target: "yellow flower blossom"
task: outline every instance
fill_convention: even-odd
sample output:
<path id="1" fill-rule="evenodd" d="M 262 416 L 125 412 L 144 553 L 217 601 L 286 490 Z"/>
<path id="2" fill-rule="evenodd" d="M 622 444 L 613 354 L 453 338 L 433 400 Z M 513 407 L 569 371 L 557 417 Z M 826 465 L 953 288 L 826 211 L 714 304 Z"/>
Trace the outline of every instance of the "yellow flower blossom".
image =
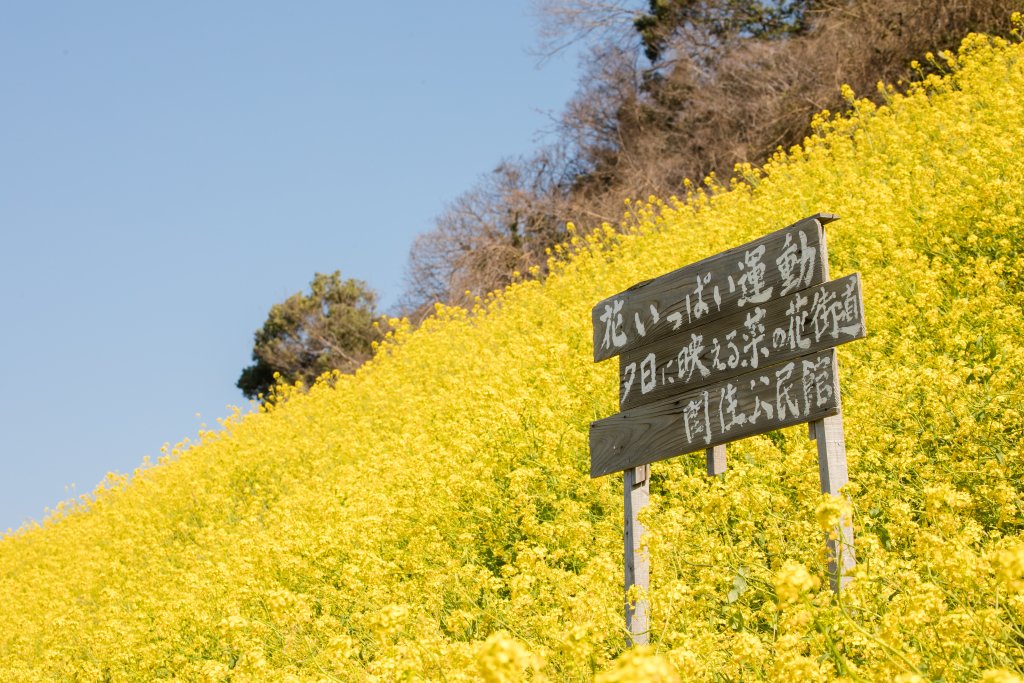
<path id="1" fill-rule="evenodd" d="M 998 582 L 1008 590 L 1014 592 L 1024 592 L 1024 543 L 1018 542 L 1003 550 L 997 555 L 996 564 L 996 577 Z"/>
<path id="2" fill-rule="evenodd" d="M 1024 683 L 1024 678 L 1018 673 L 1010 671 L 1006 669 L 1001 668 L 999 669 L 991 669 L 984 671 L 981 677 L 981 683 Z"/>
<path id="3" fill-rule="evenodd" d="M 774 585 L 777 597 L 782 604 L 794 603 L 811 591 L 816 590 L 819 584 L 818 578 L 811 575 L 803 564 L 791 561 L 787 561 L 776 575 Z"/>
<path id="4" fill-rule="evenodd" d="M 1024 163 L 1024 45 L 1017 39 L 966 36 L 957 54 L 921 59 L 931 73 L 900 91 L 887 88 L 883 108 L 846 90 L 847 112 L 819 112 L 803 145 L 777 153 L 761 169 L 739 164 L 733 178 L 682 183 L 676 198 L 624 202 L 625 224 L 576 225 L 567 243 L 551 251 L 543 282 L 521 278 L 505 290 L 480 296 L 471 309 L 442 306 L 419 327 L 394 318 L 373 359 L 354 376 L 328 377 L 308 389 L 279 384 L 272 404 L 230 413 L 196 440 L 169 445 L 129 475 L 117 474 L 0 540 L 0 681 L 76 680 L 387 681 L 693 680 L 806 681 L 1021 680 L 1019 634 L 1024 618 L 1024 394 Z M 843 217 L 826 227 L 832 277 L 861 272 L 869 335 L 837 351 L 850 480 L 843 499 L 820 495 L 816 446 L 800 427 L 730 443 L 725 476 L 706 477 L 702 452 L 653 464 L 643 544 L 650 560 L 650 647 L 626 650 L 623 615 L 622 476 L 589 478 L 588 425 L 618 410 L 618 363 L 592 363 L 591 307 L 608 295 L 822 211 Z M 857 574 L 838 597 L 816 581 L 828 571 L 822 534 L 850 515 Z"/>
<path id="5" fill-rule="evenodd" d="M 843 518 L 849 520 L 851 516 L 851 510 L 849 502 L 843 497 L 826 494 L 822 494 L 821 498 L 815 510 L 815 518 L 820 528 L 826 532 L 832 533 Z"/>
<path id="6" fill-rule="evenodd" d="M 639 646 L 625 652 L 615 663 L 611 668 L 597 675 L 594 683 L 630 683 L 641 681 L 648 683 L 679 683 L 680 679 L 671 662 L 666 656 L 656 654 L 651 648 Z"/>
<path id="7" fill-rule="evenodd" d="M 511 683 L 528 680 L 539 681 L 544 679 L 539 670 L 543 661 L 506 632 L 500 631 L 491 635 L 483 644 L 480 649 L 477 662 L 480 675 L 485 683 Z"/>

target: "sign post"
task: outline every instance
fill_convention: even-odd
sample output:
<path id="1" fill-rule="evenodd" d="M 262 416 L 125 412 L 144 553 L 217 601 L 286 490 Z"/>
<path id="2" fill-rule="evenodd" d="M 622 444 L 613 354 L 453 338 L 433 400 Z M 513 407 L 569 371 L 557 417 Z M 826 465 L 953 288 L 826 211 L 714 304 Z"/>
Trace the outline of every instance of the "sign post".
<path id="1" fill-rule="evenodd" d="M 848 482 L 845 442 L 841 413 L 810 423 L 809 429 L 817 443 L 820 481 L 822 493 L 838 496 L 840 488 Z M 843 517 L 827 539 L 828 569 L 832 591 L 837 592 L 851 580 L 847 573 L 855 566 L 855 557 L 853 545 L 853 531 L 850 519 Z"/>
<path id="2" fill-rule="evenodd" d="M 624 471 L 626 621 L 633 643 L 646 643 L 649 628 L 646 601 L 630 601 L 630 587 L 648 589 L 648 561 L 640 546 L 643 529 L 636 516 L 648 499 L 649 463 L 704 449 L 709 477 L 725 472 L 727 442 L 796 424 L 809 423 L 809 435 L 817 440 L 822 492 L 836 496 L 847 479 L 835 346 L 865 337 L 864 310 L 858 273 L 830 281 L 823 225 L 838 218 L 831 214 L 817 214 L 754 241 L 636 285 L 597 304 L 592 311 L 595 362 L 619 355 L 619 413 L 590 424 L 591 477 Z M 852 526 L 845 518 L 828 538 L 830 585 L 837 591 L 848 582 L 847 571 L 854 566 Z"/>
<path id="3" fill-rule="evenodd" d="M 639 595 L 632 602 L 629 593 L 631 586 L 637 586 L 646 590 L 649 586 L 649 561 L 647 555 L 641 551 L 641 538 L 645 531 L 638 519 L 638 513 L 649 503 L 649 480 L 650 464 L 624 470 L 624 558 L 625 570 L 624 575 L 626 596 L 625 613 L 627 629 L 632 635 L 633 643 L 641 645 L 648 644 L 649 619 L 646 596 Z"/>

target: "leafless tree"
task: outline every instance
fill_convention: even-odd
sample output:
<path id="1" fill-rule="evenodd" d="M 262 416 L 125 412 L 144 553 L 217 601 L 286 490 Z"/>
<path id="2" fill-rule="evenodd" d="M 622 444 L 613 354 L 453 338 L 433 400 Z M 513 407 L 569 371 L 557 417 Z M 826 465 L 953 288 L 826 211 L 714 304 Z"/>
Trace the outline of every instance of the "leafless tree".
<path id="1" fill-rule="evenodd" d="M 434 301 L 461 304 L 510 282 L 512 272 L 545 263 L 544 249 L 562 239 L 566 220 L 587 228 L 604 221 L 616 224 L 622 216 L 622 198 L 677 194 L 687 178 L 698 182 L 712 172 L 727 178 L 737 162 L 763 163 L 777 148 L 799 143 L 809 132 L 811 114 L 826 108 L 837 112 L 847 106 L 838 93 L 845 82 L 861 95 L 881 97 L 875 90 L 876 81 L 896 82 L 909 77 L 909 62 L 927 52 L 953 48 L 968 31 L 1006 32 L 1009 12 L 1001 0 L 757 0 L 537 0 L 544 25 L 538 54 L 548 57 L 568 45 L 580 45 L 586 57 L 579 88 L 558 121 L 558 142 L 531 157 L 504 162 L 449 206 L 430 231 L 417 239 L 409 256 L 405 311 L 425 315 Z"/>
<path id="2" fill-rule="evenodd" d="M 533 265 L 545 264 L 545 249 L 563 238 L 566 206 L 570 185 L 564 175 L 573 167 L 563 159 L 558 146 L 546 147 L 529 159 L 507 160 L 481 179 L 477 185 L 453 201 L 436 221 L 432 230 L 419 236 L 411 247 L 406 270 L 406 286 L 401 305 L 407 315 L 417 319 L 429 313 L 435 301 L 466 306 L 476 297 L 507 285 L 516 271 L 524 273 Z"/>

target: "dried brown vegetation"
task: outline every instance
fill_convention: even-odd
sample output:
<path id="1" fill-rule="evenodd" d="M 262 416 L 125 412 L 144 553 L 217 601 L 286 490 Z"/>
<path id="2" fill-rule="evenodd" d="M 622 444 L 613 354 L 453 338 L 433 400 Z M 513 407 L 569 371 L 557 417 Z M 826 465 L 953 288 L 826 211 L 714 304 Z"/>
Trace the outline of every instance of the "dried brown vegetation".
<path id="1" fill-rule="evenodd" d="M 752 39 L 736 37 L 720 48 L 720 55 L 710 61 L 698 51 L 687 50 L 685 34 L 669 40 L 668 60 L 641 74 L 638 85 L 621 101 L 615 135 L 602 141 L 607 151 L 577 194 L 591 210 L 598 204 L 605 220 L 615 220 L 622 197 L 676 192 L 685 178 L 700 180 L 710 173 L 728 174 L 737 162 L 760 163 L 778 147 L 798 144 L 808 132 L 811 115 L 823 109 L 838 110 L 844 106 L 839 87 L 847 83 L 860 95 L 876 96 L 876 82 L 897 83 L 910 77 L 909 63 L 930 51 L 954 48 L 968 31 L 1005 32 L 1008 28 L 1008 4 L 991 0 L 973 0 L 961 2 L 893 0 L 857 2 L 822 2 L 810 4 L 801 30 L 780 39 Z M 649 86 L 645 81 L 653 72 L 659 77 Z"/>
<path id="2" fill-rule="evenodd" d="M 531 158 L 504 163 L 456 201 L 438 219 L 434 228 L 417 239 L 410 253 L 404 309 L 416 319 L 428 314 L 434 301 L 461 304 L 508 283 L 514 272 L 545 263 L 545 249 L 562 239 L 567 220 L 585 227 L 620 219 L 623 198 L 678 194 L 686 178 L 699 181 L 710 174 L 729 175 L 737 162 L 761 163 L 779 147 L 797 145 L 809 132 L 809 122 L 814 112 L 844 108 L 839 86 L 847 83 L 860 95 L 881 98 L 876 82 L 899 83 L 912 76 L 909 64 L 927 53 L 953 48 L 971 30 L 1002 34 L 1009 29 L 1008 15 L 1022 3 L 987 0 L 834 0 L 776 3 L 738 2 L 731 0 L 652 2 L 647 11 L 624 2 L 557 1 L 546 3 L 548 50 L 576 41 L 592 42 L 579 90 L 561 117 L 559 142 Z"/>

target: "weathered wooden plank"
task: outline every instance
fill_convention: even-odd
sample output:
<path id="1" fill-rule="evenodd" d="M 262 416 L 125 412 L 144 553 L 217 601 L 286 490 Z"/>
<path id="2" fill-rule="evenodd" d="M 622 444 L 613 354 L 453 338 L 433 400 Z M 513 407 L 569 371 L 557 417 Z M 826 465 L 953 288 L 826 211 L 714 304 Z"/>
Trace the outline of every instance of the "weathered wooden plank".
<path id="1" fill-rule="evenodd" d="M 593 308 L 594 360 L 599 361 L 688 329 L 823 282 L 827 279 L 827 262 L 822 225 L 838 217 L 831 214 L 817 214 L 744 245 L 739 246 L 642 283 L 602 301 Z"/>
<path id="2" fill-rule="evenodd" d="M 817 442 L 820 484 L 822 493 L 837 496 L 841 495 L 840 488 L 848 482 L 844 429 L 841 414 L 810 422 Z M 856 565 L 852 521 L 844 515 L 834 529 L 830 531 L 826 539 L 828 554 L 828 570 L 832 591 L 837 592 L 847 585 L 851 579 L 849 572 Z"/>
<path id="3" fill-rule="evenodd" d="M 797 358 L 787 363 L 762 368 L 725 381 L 617 414 L 590 424 L 591 478 L 718 445 L 748 436 L 837 414 L 841 405 L 834 348 L 829 350 Z"/>
<path id="4" fill-rule="evenodd" d="M 760 367 L 786 362 L 794 358 L 859 339 L 866 335 L 864 308 L 859 275 L 852 274 L 754 307 L 624 353 L 620 355 L 620 409 L 627 410 L 730 378 Z"/>
<path id="5" fill-rule="evenodd" d="M 706 449 L 706 463 L 708 476 L 717 476 L 725 472 L 726 466 L 726 447 L 723 443 Z"/>
<path id="6" fill-rule="evenodd" d="M 647 599 L 643 595 L 649 588 L 649 559 L 647 553 L 642 551 L 642 537 L 645 531 L 639 519 L 639 512 L 649 503 L 649 464 L 641 467 L 628 469 L 624 472 L 624 561 L 625 615 L 627 628 L 633 644 L 642 645 L 648 643 L 649 621 Z M 629 599 L 630 588 L 635 585 L 640 589 L 642 596 L 632 604 Z"/>

